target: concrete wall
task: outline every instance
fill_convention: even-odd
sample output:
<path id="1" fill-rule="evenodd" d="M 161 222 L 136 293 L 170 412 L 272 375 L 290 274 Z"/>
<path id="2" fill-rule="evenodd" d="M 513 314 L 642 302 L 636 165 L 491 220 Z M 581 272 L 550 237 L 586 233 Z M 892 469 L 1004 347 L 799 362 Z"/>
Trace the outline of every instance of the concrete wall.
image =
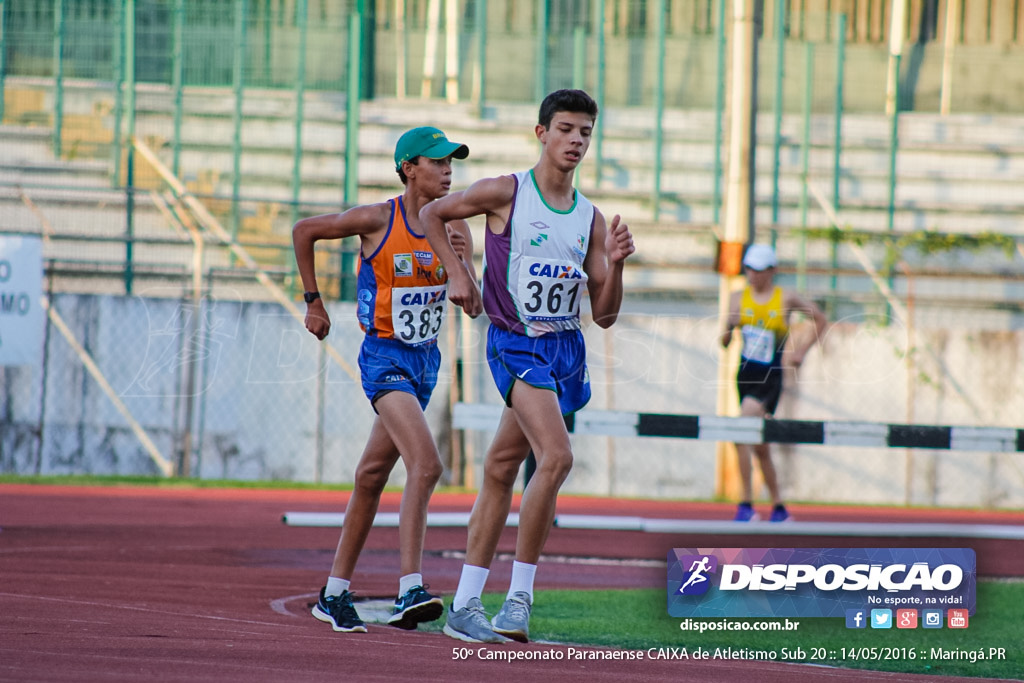
<path id="1" fill-rule="evenodd" d="M 275 304 L 219 301 L 203 310 L 195 396 L 193 473 L 204 478 L 263 480 L 350 482 L 374 415 L 357 382 L 332 360 L 322 357 L 312 336 Z M 821 349 L 812 352 L 798 376 L 792 376 L 778 415 L 791 418 L 1017 427 L 1024 410 L 1024 333 L 954 327 L 914 330 L 862 316 L 834 324 Z M 0 472 L 27 474 L 155 474 L 157 470 L 121 415 L 86 372 L 64 339 L 51 328 L 37 367 L 0 368 Z M 1024 478 L 1019 454 L 810 447 L 779 448 L 780 475 L 789 500 L 1008 507 L 1024 507 Z M 191 358 L 183 342 L 191 321 L 177 300 L 159 298 L 57 295 L 55 306 L 165 457 L 177 460 L 185 408 L 183 376 Z M 590 409 L 713 415 L 719 386 L 716 318 L 644 310 L 628 305 L 617 325 L 608 332 L 591 325 L 586 330 L 594 395 Z M 714 496 L 715 444 L 677 439 L 574 437 L 576 464 L 564 490 L 571 493 L 702 499 Z M 485 321 L 468 323 L 462 341 L 467 389 L 477 402 L 499 403 L 482 356 Z M 329 342 L 353 365 L 361 338 L 350 304 L 329 305 L 334 325 Z M 449 322 L 441 336 L 446 362 L 427 417 L 445 453 L 449 373 Z M 482 457 L 491 434 L 470 434 L 475 485 L 480 483 Z M 400 485 L 405 472 L 399 467 L 391 481 Z M 322 452 L 317 434 L 322 419 Z"/>

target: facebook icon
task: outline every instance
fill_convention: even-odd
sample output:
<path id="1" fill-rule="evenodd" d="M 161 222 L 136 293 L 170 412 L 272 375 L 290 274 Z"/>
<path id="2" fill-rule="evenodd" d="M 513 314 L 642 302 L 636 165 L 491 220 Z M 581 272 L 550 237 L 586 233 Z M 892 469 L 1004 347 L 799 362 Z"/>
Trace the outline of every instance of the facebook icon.
<path id="1" fill-rule="evenodd" d="M 866 611 L 862 609 L 846 609 L 846 627 L 859 629 L 862 628 L 866 628 Z"/>

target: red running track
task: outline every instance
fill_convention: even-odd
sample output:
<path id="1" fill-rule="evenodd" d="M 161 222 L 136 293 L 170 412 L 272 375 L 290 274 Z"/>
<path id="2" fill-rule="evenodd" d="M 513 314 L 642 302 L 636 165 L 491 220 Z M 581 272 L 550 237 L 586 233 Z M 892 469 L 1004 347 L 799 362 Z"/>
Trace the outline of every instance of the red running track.
<path id="1" fill-rule="evenodd" d="M 559 660 L 516 662 L 451 659 L 458 642 L 436 633 L 408 632 L 372 625 L 368 634 L 341 635 L 309 616 L 308 607 L 329 569 L 338 529 L 286 527 L 280 520 L 284 511 L 342 512 L 348 494 L 326 491 L 0 485 L 0 681 L 41 681 L 244 681 L 254 683 L 285 681 L 484 681 L 500 677 L 528 681 L 778 681 L 952 681 L 947 677 L 849 670 L 794 664 L 736 661 L 629 661 Z M 664 560 L 670 547 L 798 546 L 825 547 L 892 545 L 893 539 L 780 536 L 717 537 L 555 528 L 545 551 L 554 558 L 593 557 L 647 559 L 633 566 L 542 562 L 537 588 L 592 588 L 664 586 Z M 1024 524 L 1021 513 L 793 506 L 800 520 L 949 522 L 979 524 Z M 724 505 L 564 497 L 559 503 L 559 514 L 601 514 L 688 519 L 728 519 L 733 507 Z M 352 585 L 363 596 L 391 597 L 397 586 L 397 529 L 374 529 Z M 465 543 L 465 528 L 430 528 L 423 571 L 434 590 L 448 596 L 454 592 Z M 1024 542 L 946 538 L 941 545 L 975 547 L 981 576 L 1020 576 Z M 469 511 L 472 495 L 437 494 L 432 511 Z M 488 589 L 501 590 L 507 585 L 510 561 L 496 561 Z M 566 645 L 512 644 L 505 649 L 568 651 Z M 898 539 L 901 546 L 933 546 L 936 539 Z M 509 553 L 515 548 L 512 529 L 503 538 L 498 552 Z M 397 511 L 398 494 L 386 494 L 381 511 Z"/>

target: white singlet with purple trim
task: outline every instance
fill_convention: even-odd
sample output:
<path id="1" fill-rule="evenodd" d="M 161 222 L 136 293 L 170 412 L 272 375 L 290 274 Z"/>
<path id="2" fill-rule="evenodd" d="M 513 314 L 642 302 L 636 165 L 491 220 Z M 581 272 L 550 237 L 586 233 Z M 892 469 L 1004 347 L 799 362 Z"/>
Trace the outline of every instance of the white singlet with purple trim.
<path id="1" fill-rule="evenodd" d="M 580 302 L 586 290 L 587 276 L 583 269 L 592 233 L 595 212 L 592 204 L 577 189 L 573 206 L 565 211 L 555 210 L 546 203 L 530 170 L 513 174 L 517 185 L 508 224 L 500 235 L 487 231 L 485 235 L 483 290 L 484 306 L 492 323 L 503 329 L 534 337 L 550 332 L 580 329 Z"/>

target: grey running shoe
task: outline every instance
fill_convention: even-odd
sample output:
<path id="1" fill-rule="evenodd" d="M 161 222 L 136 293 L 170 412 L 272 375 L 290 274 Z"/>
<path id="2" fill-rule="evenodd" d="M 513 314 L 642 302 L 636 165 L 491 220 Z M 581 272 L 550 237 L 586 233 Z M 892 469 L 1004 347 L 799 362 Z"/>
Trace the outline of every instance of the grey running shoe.
<path id="1" fill-rule="evenodd" d="M 507 643 L 509 639 L 494 632 L 486 616 L 481 600 L 477 598 L 471 598 L 465 607 L 455 612 L 449 606 L 443 632 L 447 635 L 458 640 L 474 643 Z"/>
<path id="2" fill-rule="evenodd" d="M 529 593 L 517 590 L 511 597 L 507 599 L 498 613 L 492 620 L 492 627 L 494 632 L 520 642 L 525 643 L 529 641 L 529 621 L 532 603 Z"/>

